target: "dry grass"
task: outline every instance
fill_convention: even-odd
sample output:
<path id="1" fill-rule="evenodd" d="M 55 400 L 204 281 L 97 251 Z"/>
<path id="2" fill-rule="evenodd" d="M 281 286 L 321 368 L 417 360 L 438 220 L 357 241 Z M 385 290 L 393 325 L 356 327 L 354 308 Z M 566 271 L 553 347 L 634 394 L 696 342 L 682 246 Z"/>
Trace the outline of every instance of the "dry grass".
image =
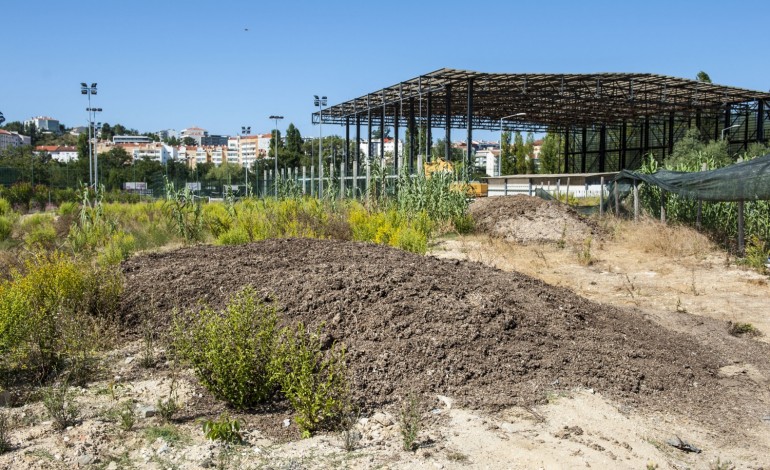
<path id="1" fill-rule="evenodd" d="M 620 225 L 620 236 L 622 241 L 648 253 L 668 257 L 688 257 L 693 256 L 700 257 L 714 251 L 716 247 L 705 235 L 691 228 L 680 225 L 665 225 L 651 219 L 644 219 L 637 223 L 626 222 Z"/>

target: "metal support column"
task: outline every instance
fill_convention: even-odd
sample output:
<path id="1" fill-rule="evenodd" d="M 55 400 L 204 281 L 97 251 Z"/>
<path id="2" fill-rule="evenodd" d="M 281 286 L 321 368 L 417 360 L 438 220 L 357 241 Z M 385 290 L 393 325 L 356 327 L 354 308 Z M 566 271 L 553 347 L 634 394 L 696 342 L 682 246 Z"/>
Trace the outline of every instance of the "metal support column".
<path id="1" fill-rule="evenodd" d="M 675 134 L 674 130 L 675 122 L 675 114 L 672 110 L 669 114 L 668 140 L 667 144 L 668 148 L 668 153 L 669 155 L 673 153 L 674 140 Z"/>
<path id="2" fill-rule="evenodd" d="M 381 109 L 380 122 L 380 146 L 379 153 L 380 161 L 381 165 L 384 165 L 384 152 L 385 130 L 385 105 L 383 104 Z"/>
<path id="3" fill-rule="evenodd" d="M 400 109 L 398 103 L 394 107 L 394 163 L 394 174 L 399 174 L 399 153 L 398 149 L 399 135 L 399 113 Z"/>
<path id="4" fill-rule="evenodd" d="M 372 131 L 373 123 L 372 117 L 371 108 L 369 108 L 368 113 L 368 128 L 367 130 L 368 134 L 366 158 L 367 158 L 367 168 L 373 159 Z"/>
<path id="5" fill-rule="evenodd" d="M 360 144 L 361 146 L 361 130 L 360 115 L 356 113 L 356 146 L 355 151 L 356 157 L 355 161 L 359 168 L 361 164 Z"/>
<path id="6" fill-rule="evenodd" d="M 701 126 L 701 109 L 697 108 L 699 109 L 696 109 L 696 129 L 698 130 L 698 134 L 700 137 L 702 133 Z"/>
<path id="7" fill-rule="evenodd" d="M 748 150 L 749 131 L 750 111 L 749 107 L 747 105 L 746 109 L 745 124 L 744 129 L 743 150 L 746 151 Z"/>
<path id="8" fill-rule="evenodd" d="M 409 148 L 408 174 L 414 174 L 414 169 L 417 151 L 415 142 L 417 141 L 416 137 L 415 114 L 415 98 L 410 96 L 409 103 L 409 119 L 408 123 L 409 133 L 409 140 L 408 144 Z"/>
<path id="9" fill-rule="evenodd" d="M 344 157 L 343 155 L 344 161 L 344 166 L 345 172 L 341 176 L 343 179 L 347 172 L 349 160 L 350 135 L 350 117 L 346 115 L 345 120 L 345 144 Z"/>
<path id="10" fill-rule="evenodd" d="M 467 87 L 467 133 L 466 172 L 466 181 L 470 181 L 474 166 L 473 157 L 473 147 L 472 143 L 473 127 L 472 123 L 473 115 L 473 79 L 469 79 Z"/>
<path id="11" fill-rule="evenodd" d="M 619 171 L 626 168 L 627 154 L 627 123 L 624 118 L 621 125 L 620 150 L 619 167 L 618 169 Z"/>
<path id="12" fill-rule="evenodd" d="M 571 173 L 570 166 L 569 156 L 570 154 L 570 129 L 568 126 L 565 131 L 564 146 L 564 173 Z M 502 141 L 501 144 L 502 146 Z"/>
<path id="13" fill-rule="evenodd" d="M 732 124 L 731 111 L 731 105 L 727 104 L 725 108 L 723 125 L 723 129 L 729 129 Z M 730 140 L 728 135 L 728 137 L 727 144 L 729 149 L 729 142 Z"/>
<path id="14" fill-rule="evenodd" d="M 650 129 L 650 120 L 649 116 L 645 116 L 643 127 L 643 158 L 649 152 L 650 144 L 649 145 Z"/>
<path id="15" fill-rule="evenodd" d="M 606 168 L 606 125 L 602 124 L 600 127 L 599 155 L 599 172 L 605 172 Z"/>
<path id="16" fill-rule="evenodd" d="M 450 161 L 451 153 L 451 89 L 451 85 L 446 85 L 445 90 L 445 120 L 446 118 L 445 127 L 445 149 L 444 154 L 446 161 Z"/>
<path id="17" fill-rule="evenodd" d="M 583 126 L 582 130 L 581 163 L 581 173 L 586 173 L 587 144 L 587 127 Z"/>
<path id="18" fill-rule="evenodd" d="M 426 153 L 425 157 L 427 162 L 431 162 L 432 152 L 432 92 L 429 92 L 427 96 L 427 107 L 426 138 L 425 136 L 426 142 Z"/>
<path id="19" fill-rule="evenodd" d="M 764 116 L 765 112 L 764 105 L 764 100 L 758 100 L 757 105 L 757 109 L 756 134 L 757 142 L 764 143 L 765 138 L 764 135 Z"/>

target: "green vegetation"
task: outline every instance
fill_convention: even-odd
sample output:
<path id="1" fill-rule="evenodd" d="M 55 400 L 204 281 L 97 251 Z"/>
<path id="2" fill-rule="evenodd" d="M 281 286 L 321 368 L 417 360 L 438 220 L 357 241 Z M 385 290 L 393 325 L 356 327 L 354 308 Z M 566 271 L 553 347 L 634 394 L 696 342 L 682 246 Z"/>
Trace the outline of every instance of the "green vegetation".
<path id="1" fill-rule="evenodd" d="M 728 333 L 734 336 L 741 336 L 745 335 L 750 336 L 758 336 L 761 334 L 759 330 L 750 323 L 744 323 L 738 322 L 734 323 L 730 322 L 728 325 Z"/>
<path id="2" fill-rule="evenodd" d="M 247 288 L 239 294 L 233 296 L 225 309 L 219 313 L 207 308 L 176 315 L 173 341 L 180 356 L 190 362 L 200 382 L 217 397 L 240 409 L 252 408 L 273 398 L 276 392 L 282 392 L 297 413 L 296 421 L 304 436 L 309 436 L 322 425 L 340 417 L 346 403 L 347 386 L 343 347 L 333 347 L 328 351 L 322 350 L 321 331 L 311 332 L 302 324 L 277 330 L 276 307 L 260 303 L 253 288 Z"/>
<path id="3" fill-rule="evenodd" d="M 320 329 L 315 332 L 309 331 L 300 321 L 294 329 L 284 328 L 281 333 L 281 339 L 277 348 L 272 367 L 273 377 L 283 394 L 288 400 L 297 414 L 295 419 L 304 437 L 309 437 L 323 424 L 340 417 L 346 401 L 347 389 L 344 347 L 332 346 L 326 354 L 322 349 Z"/>
<path id="4" fill-rule="evenodd" d="M 410 393 L 402 402 L 398 420 L 400 431 L 402 438 L 402 446 L 404 450 L 409 451 L 417 450 L 417 439 L 421 426 L 422 417 L 420 409 L 421 405 L 418 397 Z"/>
<path id="5" fill-rule="evenodd" d="M 74 398 L 74 391 L 65 380 L 59 384 L 43 389 L 43 403 L 56 428 L 62 430 L 74 424 L 80 413 Z"/>
<path id="6" fill-rule="evenodd" d="M 11 419 L 8 413 L 4 410 L 0 410 L 0 456 L 13 448 L 10 441 L 10 434 L 12 430 L 12 424 Z"/>
<path id="7" fill-rule="evenodd" d="M 200 382 L 217 397 L 240 409 L 252 407 L 264 402 L 270 398 L 274 389 L 274 384 L 269 368 L 275 348 L 277 329 L 277 319 L 274 307 L 262 304 L 254 290 L 250 288 L 233 297 L 224 311 L 219 314 L 210 308 L 175 316 L 175 344 L 180 357 L 190 362 Z"/>
<path id="8" fill-rule="evenodd" d="M 205 420 L 202 427 L 205 437 L 210 440 L 219 441 L 230 444 L 239 444 L 243 443 L 243 439 L 240 422 L 236 419 L 232 419 L 225 413 L 216 420 Z"/>
<path id="9" fill-rule="evenodd" d="M 145 429 L 144 434 L 145 437 L 150 443 L 160 438 L 169 443 L 175 443 L 185 441 L 187 436 L 183 435 L 178 428 L 170 424 L 165 424 L 161 426 L 152 426 Z"/>
<path id="10" fill-rule="evenodd" d="M 714 141 L 706 144 L 699 140 L 697 134 L 691 132 L 675 144 L 674 151 L 665 161 L 666 168 L 675 171 L 692 172 L 715 169 L 733 163 L 735 159 L 729 155 L 724 141 Z M 753 252 L 747 251 L 753 258 L 748 263 L 761 270 L 766 261 L 762 262 L 762 252 L 766 252 L 765 261 L 770 253 L 766 246 L 770 241 L 770 201 L 745 201 L 744 206 L 744 224 L 746 237 Z M 737 235 L 738 202 L 714 202 L 702 201 L 701 206 L 701 227 L 725 246 L 734 246 Z M 680 197 L 674 194 L 667 193 L 665 197 L 666 221 L 685 223 L 692 226 L 696 224 L 699 202 L 694 199 Z M 643 208 L 654 217 L 660 217 L 661 199 L 661 192 L 659 188 L 644 184 L 640 188 L 640 201 Z M 740 157 L 745 160 L 769 153 L 768 147 L 754 144 Z M 653 173 L 659 169 L 659 163 L 652 158 L 646 158 L 640 170 L 646 173 Z"/>

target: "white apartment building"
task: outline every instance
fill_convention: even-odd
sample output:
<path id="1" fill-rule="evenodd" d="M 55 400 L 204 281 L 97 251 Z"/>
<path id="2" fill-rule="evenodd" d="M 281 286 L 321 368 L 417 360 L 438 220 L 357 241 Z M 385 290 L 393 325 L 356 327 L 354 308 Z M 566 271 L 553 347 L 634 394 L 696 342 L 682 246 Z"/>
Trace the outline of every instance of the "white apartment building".
<path id="1" fill-rule="evenodd" d="M 115 135 L 113 138 L 113 143 L 116 144 L 141 143 L 151 143 L 152 139 L 148 136 L 140 135 Z"/>
<path id="2" fill-rule="evenodd" d="M 384 153 L 394 155 L 396 146 L 395 140 L 392 138 L 385 138 L 383 143 Z M 372 155 L 376 156 L 380 156 L 380 139 L 372 139 L 371 143 Z M 369 141 L 361 140 L 360 147 L 362 155 L 368 157 L 369 155 Z M 403 141 L 398 140 L 398 152 L 400 156 L 404 156 L 404 148 Z"/>
<path id="3" fill-rule="evenodd" d="M 74 161 L 78 159 L 78 155 L 76 147 L 72 146 L 37 146 L 35 149 L 35 153 L 40 154 L 49 153 L 52 159 L 64 163 Z"/>
<path id="4" fill-rule="evenodd" d="M 3 150 L 9 147 L 15 147 L 30 144 L 30 137 L 21 135 L 15 132 L 11 132 L 4 130 L 0 129 L 0 150 Z"/>
<path id="5" fill-rule="evenodd" d="M 496 149 L 483 149 L 485 150 L 480 150 L 475 153 L 475 166 L 485 168 L 485 173 L 489 176 L 499 176 L 499 159 L 500 151 Z"/>
<path id="6" fill-rule="evenodd" d="M 33 123 L 37 130 L 43 132 L 60 133 L 60 125 L 59 121 L 50 117 L 46 116 L 37 116 L 39 117 L 34 117 L 24 122 L 25 126 L 29 126 Z"/>
<path id="7" fill-rule="evenodd" d="M 209 135 L 207 130 L 194 126 L 189 128 L 183 129 L 179 134 L 179 139 L 182 140 L 186 137 L 190 137 L 196 140 L 197 144 L 201 145 L 202 138 Z"/>

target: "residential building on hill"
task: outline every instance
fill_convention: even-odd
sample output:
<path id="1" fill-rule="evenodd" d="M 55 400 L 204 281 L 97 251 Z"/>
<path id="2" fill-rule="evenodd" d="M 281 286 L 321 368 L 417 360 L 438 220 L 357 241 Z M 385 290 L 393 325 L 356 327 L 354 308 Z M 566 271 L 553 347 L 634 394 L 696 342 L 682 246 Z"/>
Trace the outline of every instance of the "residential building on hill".
<path id="1" fill-rule="evenodd" d="M 112 140 L 113 144 L 143 143 L 151 143 L 152 139 L 148 136 L 138 135 L 115 135 Z"/>
<path id="2" fill-rule="evenodd" d="M 30 137 L 22 135 L 16 132 L 11 132 L 1 129 L 0 130 L 0 150 L 3 150 L 9 147 L 16 147 L 24 145 L 30 145 L 31 140 Z"/>
<path id="3" fill-rule="evenodd" d="M 205 129 L 193 126 L 189 128 L 183 129 L 179 134 L 179 139 L 182 140 L 186 137 L 190 137 L 194 139 L 198 145 L 202 145 L 202 139 L 210 134 Z"/>
<path id="4" fill-rule="evenodd" d="M 57 146 L 35 146 L 35 152 L 39 154 L 46 153 L 50 154 L 52 159 L 64 163 L 74 161 L 78 159 L 78 155 L 76 147 L 72 146 Z"/>
<path id="5" fill-rule="evenodd" d="M 34 117 L 24 122 L 25 126 L 34 125 L 37 130 L 46 133 L 60 133 L 60 122 L 57 120 L 47 116 L 37 116 L 39 117 Z"/>

